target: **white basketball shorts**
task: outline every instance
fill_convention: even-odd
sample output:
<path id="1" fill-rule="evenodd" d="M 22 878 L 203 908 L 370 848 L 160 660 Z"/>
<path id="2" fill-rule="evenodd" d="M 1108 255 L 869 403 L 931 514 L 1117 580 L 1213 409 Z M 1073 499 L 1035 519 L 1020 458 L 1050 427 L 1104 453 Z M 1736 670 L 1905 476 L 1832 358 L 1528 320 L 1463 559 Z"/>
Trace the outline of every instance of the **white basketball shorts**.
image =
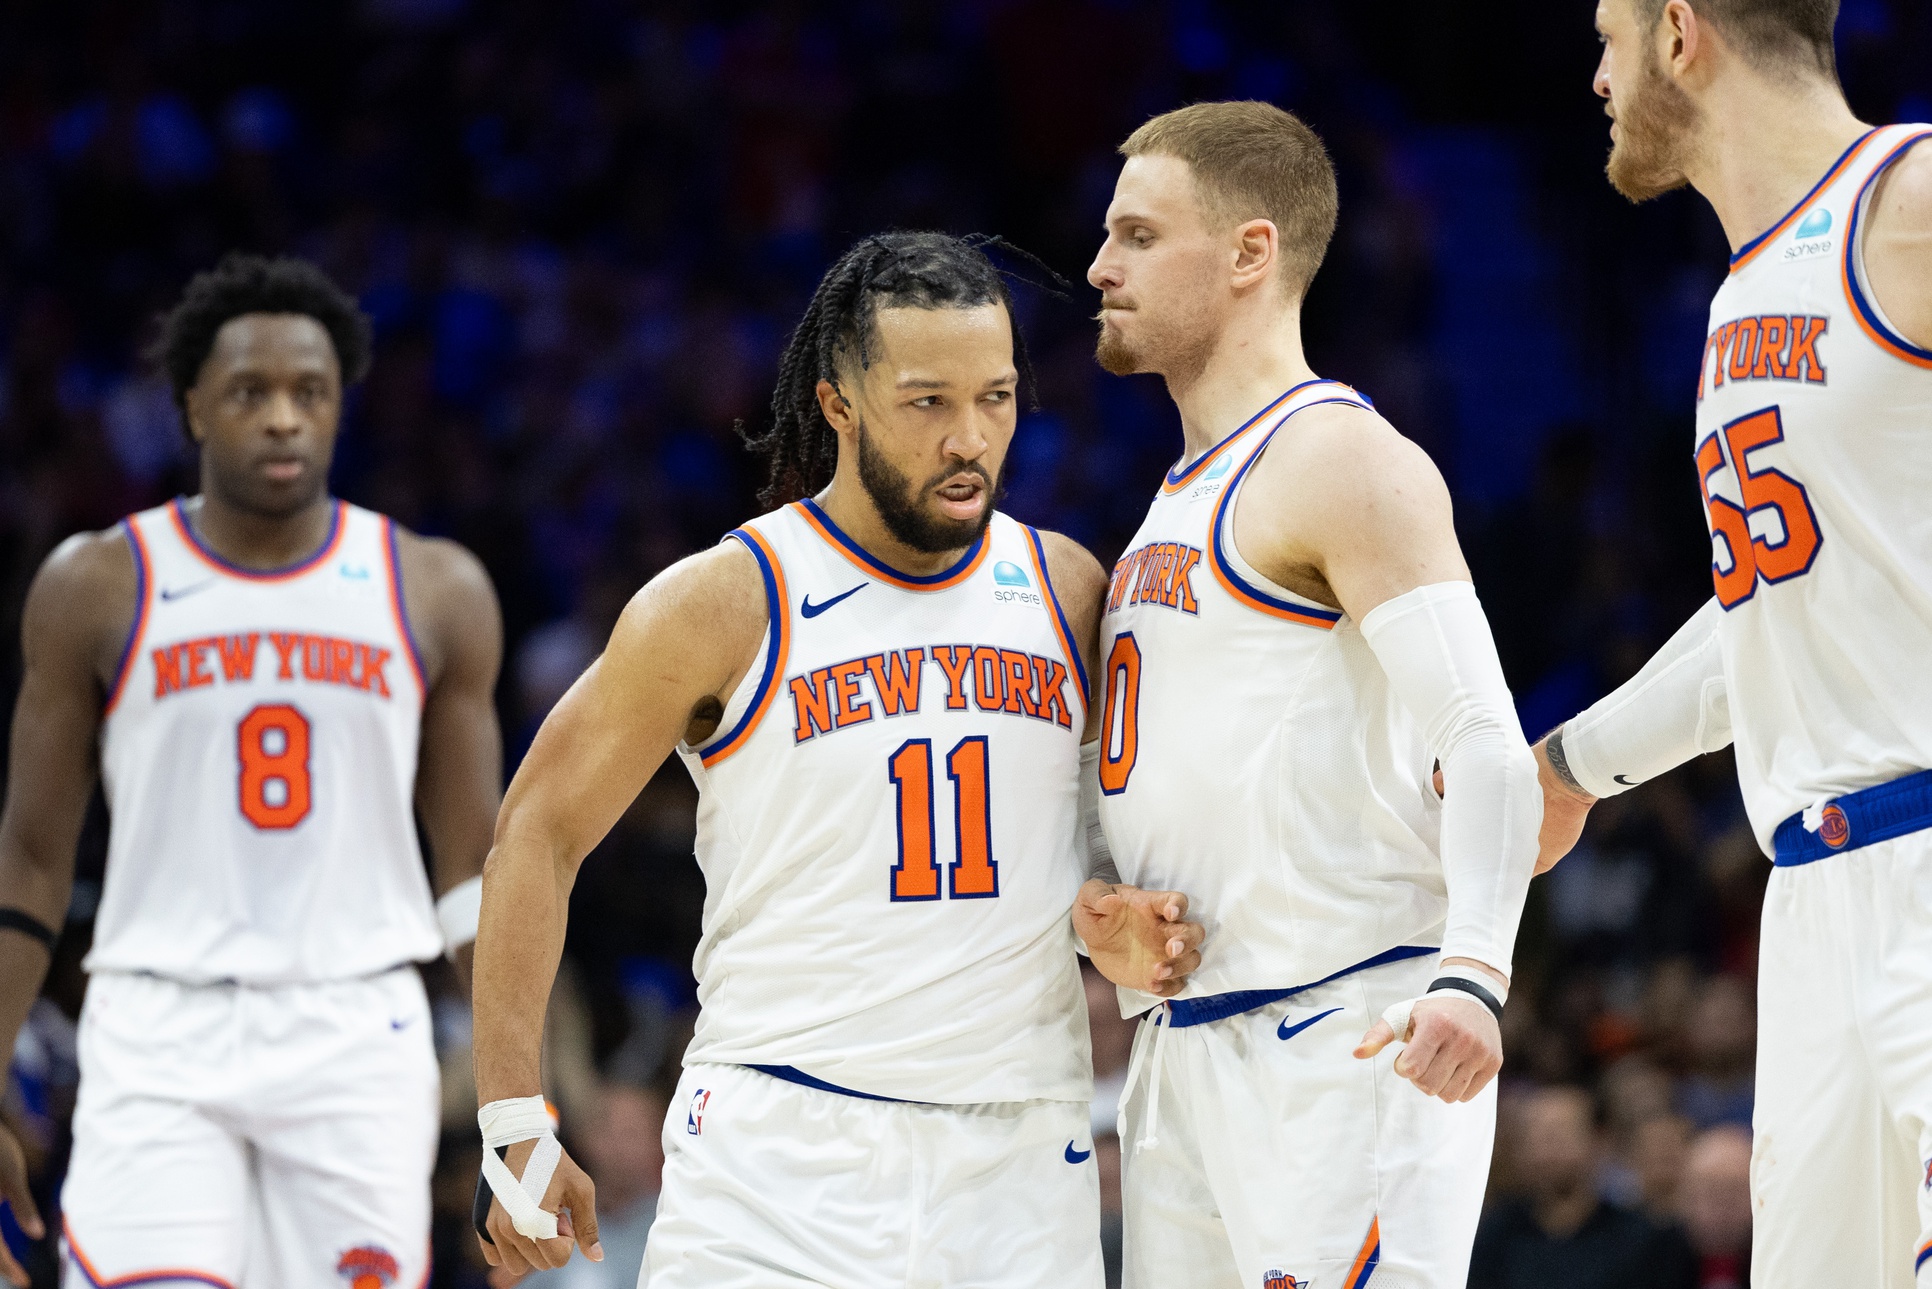
<path id="1" fill-rule="evenodd" d="M 1495 1084 L 1469 1103 L 1450 1105 L 1424 1095 L 1391 1069 L 1402 1048 L 1393 1044 L 1372 1060 L 1356 1060 L 1351 1051 L 1388 1006 L 1421 993 L 1436 973 L 1433 954 L 1363 970 L 1249 1012 L 1167 1032 L 1157 1063 L 1140 1050 L 1154 1041 L 1156 1025 L 1142 1022 L 1135 1054 L 1146 1062 L 1124 1113 L 1124 1285 L 1137 1289 L 1463 1289 L 1486 1184 L 1495 1132 Z M 1154 1079 L 1161 1085 L 1156 1139 L 1142 1147 Z"/>
<path id="2" fill-rule="evenodd" d="M 186 1284 L 257 1289 L 416 1289 L 427 1279 L 431 1174 L 438 1130 L 438 1080 L 427 1001 L 417 972 L 405 968 L 360 980 L 267 987 L 187 985 L 153 976 L 99 972 L 90 982 L 79 1031 L 80 1081 L 70 1170 L 62 1194 L 66 1289 L 125 1284 Z"/>
<path id="3" fill-rule="evenodd" d="M 1086 1103 L 1044 1101 L 946 1107 L 875 1100 L 807 1087 L 740 1066 L 698 1063 L 685 1069 L 664 1127 L 665 1180 L 649 1239 L 640 1289 L 943 1289 L 1100 1289 L 1099 1192 Z"/>
<path id="4" fill-rule="evenodd" d="M 1759 1289 L 1837 1285 L 1884 1289 L 1932 1286 L 1932 831 L 1921 831 L 1794 867 L 1774 868 L 1764 903 L 1760 956 L 1760 1005 L 1752 1177 L 1754 1204 L 1752 1279 Z"/>

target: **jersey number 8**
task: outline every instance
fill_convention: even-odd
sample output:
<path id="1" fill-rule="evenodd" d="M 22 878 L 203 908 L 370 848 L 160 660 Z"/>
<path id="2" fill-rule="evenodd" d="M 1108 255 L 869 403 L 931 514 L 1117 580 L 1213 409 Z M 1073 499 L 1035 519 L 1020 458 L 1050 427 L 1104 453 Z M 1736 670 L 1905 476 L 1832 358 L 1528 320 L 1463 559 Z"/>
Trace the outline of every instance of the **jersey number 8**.
<path id="1" fill-rule="evenodd" d="M 242 815 L 259 830 L 285 830 L 295 828 L 311 810 L 310 743 L 311 727 L 306 717 L 295 707 L 285 704 L 264 704 L 251 709 L 238 726 L 239 804 Z"/>
<path id="2" fill-rule="evenodd" d="M 1699 481 L 1714 540 L 1721 540 L 1729 558 L 1729 568 L 1713 557 L 1713 579 L 1717 599 L 1727 611 L 1754 595 L 1758 578 L 1775 584 L 1808 572 L 1823 541 L 1816 516 L 1803 485 L 1775 468 L 1751 469 L 1748 457 L 1752 451 L 1784 440 L 1780 411 L 1775 405 L 1733 421 L 1699 444 L 1696 456 Z M 1711 492 L 1711 478 L 1728 467 L 1736 479 L 1743 506 Z M 1775 542 L 1752 534 L 1750 518 L 1766 511 L 1777 514 L 1779 533 Z"/>

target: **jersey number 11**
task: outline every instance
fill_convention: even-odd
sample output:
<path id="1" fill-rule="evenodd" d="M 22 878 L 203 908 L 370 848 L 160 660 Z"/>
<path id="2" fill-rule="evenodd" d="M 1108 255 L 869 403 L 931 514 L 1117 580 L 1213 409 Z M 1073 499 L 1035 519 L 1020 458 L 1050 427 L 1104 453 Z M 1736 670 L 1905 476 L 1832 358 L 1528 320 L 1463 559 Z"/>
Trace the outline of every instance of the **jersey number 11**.
<path id="1" fill-rule="evenodd" d="M 891 871 L 890 898 L 895 901 L 939 900 L 941 893 L 937 862 L 932 743 L 929 739 L 912 739 L 903 744 L 888 761 L 888 778 L 896 788 L 898 861 Z M 953 899 L 997 897 L 998 893 L 998 865 L 991 857 L 988 738 L 982 735 L 963 738 L 945 759 L 954 788 L 956 859 L 948 868 L 949 894 Z"/>

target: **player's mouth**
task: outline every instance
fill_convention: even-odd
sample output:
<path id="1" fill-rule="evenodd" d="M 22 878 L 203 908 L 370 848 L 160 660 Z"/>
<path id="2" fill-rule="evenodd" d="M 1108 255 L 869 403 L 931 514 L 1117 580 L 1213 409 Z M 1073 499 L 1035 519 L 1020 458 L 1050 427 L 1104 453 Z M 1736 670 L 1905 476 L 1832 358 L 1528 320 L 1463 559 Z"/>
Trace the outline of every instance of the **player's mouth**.
<path id="1" fill-rule="evenodd" d="M 958 474 L 936 488 L 934 494 L 941 512 L 951 519 L 966 522 L 977 520 L 983 512 L 986 502 L 987 487 L 984 479 L 976 474 Z"/>
<path id="2" fill-rule="evenodd" d="M 260 473 L 269 481 L 275 483 L 288 483 L 296 481 L 307 470 L 307 461 L 298 457 L 277 457 L 263 459 L 258 466 Z"/>

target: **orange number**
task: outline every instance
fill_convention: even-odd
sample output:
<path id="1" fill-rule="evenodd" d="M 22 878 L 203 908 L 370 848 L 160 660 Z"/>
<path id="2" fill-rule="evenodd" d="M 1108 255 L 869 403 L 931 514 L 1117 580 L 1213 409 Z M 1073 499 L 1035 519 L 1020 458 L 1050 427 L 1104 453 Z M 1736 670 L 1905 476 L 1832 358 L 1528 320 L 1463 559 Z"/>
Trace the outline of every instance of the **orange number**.
<path id="1" fill-rule="evenodd" d="M 310 723 L 298 709 L 285 703 L 257 706 L 246 715 L 238 727 L 238 749 L 240 766 L 239 799 L 241 813 L 258 829 L 287 830 L 299 824 L 311 810 L 310 745 Z"/>
<path id="2" fill-rule="evenodd" d="M 1728 570 L 1713 561 L 1714 586 L 1721 605 L 1728 609 L 1751 598 L 1759 577 L 1774 584 L 1808 572 L 1823 542 L 1818 522 L 1804 486 L 1775 468 L 1751 469 L 1749 452 L 1784 440 L 1781 413 L 1775 405 L 1732 422 L 1722 429 L 1723 447 L 1716 434 L 1703 442 L 1697 451 L 1697 468 L 1713 534 L 1723 539 L 1732 564 Z M 1726 467 L 1725 448 L 1744 506 L 1711 494 L 1710 478 Z M 1749 517 L 1765 511 L 1776 512 L 1781 535 L 1775 542 L 1751 534 Z"/>
<path id="3" fill-rule="evenodd" d="M 1103 793 L 1115 795 L 1125 791 L 1137 758 L 1137 722 L 1141 664 L 1141 653 L 1132 633 L 1123 633 L 1116 638 L 1106 663 L 1106 687 L 1102 727 L 1102 745 L 1099 772 Z"/>
<path id="4" fill-rule="evenodd" d="M 988 742 L 986 736 L 974 736 L 963 739 L 947 757 L 948 773 L 955 786 L 955 819 L 957 858 L 949 870 L 951 898 L 981 898 L 998 896 L 998 866 L 991 856 Z"/>
<path id="5" fill-rule="evenodd" d="M 897 790 L 898 859 L 892 870 L 890 896 L 893 901 L 939 900 L 941 894 L 935 851 L 932 751 L 930 739 L 913 739 L 902 745 L 888 761 L 888 777 Z M 955 827 L 957 858 L 948 868 L 951 898 L 982 898 L 998 896 L 998 866 L 991 853 L 988 739 L 983 735 L 963 738 L 947 757 L 947 770 L 955 789 Z"/>

